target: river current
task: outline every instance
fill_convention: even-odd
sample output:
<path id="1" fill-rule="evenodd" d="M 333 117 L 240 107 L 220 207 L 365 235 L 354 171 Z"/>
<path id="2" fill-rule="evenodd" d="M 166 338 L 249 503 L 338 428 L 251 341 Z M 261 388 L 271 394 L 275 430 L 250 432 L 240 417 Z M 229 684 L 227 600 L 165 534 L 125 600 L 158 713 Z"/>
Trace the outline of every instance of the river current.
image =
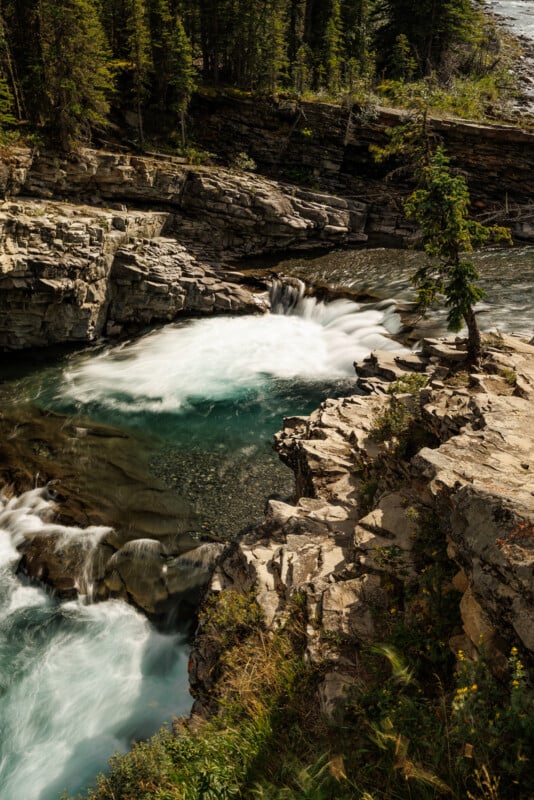
<path id="1" fill-rule="evenodd" d="M 190 320 L 171 324 L 119 345 L 101 345 L 36 366 L 21 362 L 4 373 L 0 393 L 4 413 L 22 406 L 61 415 L 58 420 L 80 421 L 119 427 L 140 452 L 150 442 L 149 471 L 167 492 L 176 494 L 190 510 L 181 516 L 180 529 L 199 539 L 207 535 L 227 539 L 261 518 L 266 497 L 272 494 L 290 498 L 293 488 L 292 476 L 273 453 L 269 442 L 285 416 L 309 413 L 324 397 L 355 392 L 354 362 L 375 349 L 401 349 L 409 345 L 395 337 L 403 326 L 392 299 L 410 300 L 409 276 L 417 254 L 362 250 L 283 262 L 277 271 L 376 298 L 364 304 L 341 298 L 327 304 L 303 295 L 297 286 L 276 288 L 275 314 Z M 54 800 L 65 787 L 72 794 L 88 786 L 116 749 L 124 750 L 132 740 L 152 734 L 165 721 L 188 711 L 191 702 L 187 689 L 187 619 L 168 630 L 158 630 L 133 608 L 119 601 L 92 604 L 85 598 L 63 602 L 16 574 L 18 545 L 26 532 L 54 526 L 52 502 L 40 487 L 17 498 L 0 500 L 0 796 L 4 800 Z M 480 309 L 482 326 L 528 331 L 534 327 L 534 249 L 495 252 L 483 256 L 487 296 Z M 125 487 L 114 493 L 104 466 L 105 452 L 87 454 L 91 439 L 81 432 L 75 448 L 79 487 L 90 482 L 94 494 L 115 505 L 120 519 Z M 99 538 L 101 531 L 71 528 L 68 535 Z M 440 314 L 432 321 L 435 330 L 443 330 Z M 129 525 L 146 524 L 134 515 Z"/>

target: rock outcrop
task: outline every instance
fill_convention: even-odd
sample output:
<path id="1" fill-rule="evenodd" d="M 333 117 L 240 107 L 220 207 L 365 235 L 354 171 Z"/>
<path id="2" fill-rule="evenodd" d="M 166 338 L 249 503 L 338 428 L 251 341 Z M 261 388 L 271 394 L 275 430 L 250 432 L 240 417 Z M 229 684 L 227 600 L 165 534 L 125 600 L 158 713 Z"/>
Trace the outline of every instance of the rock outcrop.
<path id="1" fill-rule="evenodd" d="M 366 241 L 367 208 L 364 203 L 301 189 L 248 174 L 186 166 L 175 161 L 85 150 L 73 159 L 59 159 L 50 155 L 31 157 L 27 150 L 15 151 L 4 161 L 0 175 L 5 193 L 27 195 L 40 200 L 6 201 L 0 209 L 0 349 L 16 349 L 62 342 L 90 342 L 102 335 L 120 334 L 127 325 L 169 321 L 184 313 L 250 312 L 264 308 L 239 272 L 229 269 L 229 263 L 244 256 Z"/>
<path id="2" fill-rule="evenodd" d="M 532 666 L 534 651 L 534 475 L 532 431 L 534 388 L 534 347 L 510 336 L 495 341 L 499 348 L 488 347 L 484 370 L 470 373 L 461 365 L 466 356 L 460 345 L 427 340 L 422 355 L 374 354 L 356 369 L 373 394 L 325 401 L 309 418 L 289 418 L 275 440 L 280 455 L 295 470 L 297 491 L 295 505 L 270 500 L 265 522 L 223 556 L 212 578 L 211 591 L 253 589 L 268 626 L 272 629 L 284 623 L 294 593 L 306 596 L 306 653 L 311 663 L 323 665 L 325 676 L 320 695 L 324 710 L 331 714 L 358 671 L 358 645 L 380 635 L 384 620 L 397 611 L 399 587 L 415 587 L 421 579 L 420 539 L 423 535 L 437 550 L 446 551 L 459 573 L 443 591 L 461 591 L 460 608 L 463 630 L 456 630 L 448 645 L 476 657 L 481 640 L 496 669 L 502 669 L 510 646 L 518 646 Z M 208 705 L 214 655 L 199 629 L 193 654 L 192 683 L 199 713 Z M 392 408 L 401 411 L 400 419 L 415 421 L 411 440 L 377 434 Z M 420 388 L 425 379 L 410 377 L 417 373 L 429 379 L 425 388 Z M 393 394 L 384 392 L 393 379 Z M 349 641 L 350 649 L 338 646 Z"/>
<path id="3" fill-rule="evenodd" d="M 301 247 L 306 248 L 364 241 L 367 210 L 366 203 L 271 180 L 249 173 L 218 168 L 185 165 L 177 159 L 83 149 L 70 160 L 46 153 L 30 155 L 26 150 L 13 151 L 0 172 L 0 187 L 4 195 L 79 202 L 94 206 L 98 204 L 126 204 L 130 207 L 166 211 L 173 216 L 169 223 L 178 238 L 206 254 L 210 253 L 219 260 Z"/>
<path id="4" fill-rule="evenodd" d="M 27 202 L 5 203 L 0 212 L 0 348 L 5 350 L 44 346 L 64 342 L 89 343 L 104 334 L 119 334 L 128 325 L 172 320 L 182 313 L 202 313 L 258 311 L 263 307 L 250 290 L 238 284 L 238 276 L 219 272 L 209 265 L 200 261 L 175 239 L 161 236 L 169 218 L 167 213 L 114 211 L 50 202 L 41 203 Z"/>
<path id="5" fill-rule="evenodd" d="M 194 97 L 191 112 L 194 121 L 196 141 L 230 160 L 241 151 L 247 152 L 263 169 L 279 175 L 299 174 L 303 177 L 344 182 L 346 186 L 359 187 L 359 191 L 370 200 L 375 192 L 379 194 L 377 185 L 391 169 L 391 163 L 377 164 L 370 150 L 370 146 L 383 146 L 388 140 L 388 130 L 406 121 L 406 111 L 369 104 L 366 108 L 359 106 L 348 96 L 343 104 L 272 98 L 263 99 L 206 93 Z M 503 192 L 508 192 L 510 201 L 528 203 L 534 192 L 534 135 L 531 130 L 508 124 L 486 124 L 457 118 L 431 117 L 428 125 L 446 148 L 456 166 L 466 174 L 473 194 L 477 200 L 504 202 Z"/>

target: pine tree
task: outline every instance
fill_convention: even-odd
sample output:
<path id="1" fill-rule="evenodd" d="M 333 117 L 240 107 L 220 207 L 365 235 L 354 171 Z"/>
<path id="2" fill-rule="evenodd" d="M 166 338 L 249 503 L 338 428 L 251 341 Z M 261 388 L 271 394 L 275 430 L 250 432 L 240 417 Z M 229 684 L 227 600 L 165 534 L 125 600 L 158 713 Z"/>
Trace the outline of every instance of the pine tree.
<path id="1" fill-rule="evenodd" d="M 185 116 L 195 85 L 195 73 L 191 45 L 184 28 L 182 21 L 179 16 L 175 23 L 171 54 L 172 76 L 169 82 L 174 94 L 173 105 L 179 117 L 181 132 L 182 146 L 185 146 L 186 139 L 185 130 Z"/>
<path id="2" fill-rule="evenodd" d="M 149 74 L 152 68 L 152 61 L 150 49 L 151 42 L 145 3 L 144 0 L 129 0 L 128 9 L 127 28 L 130 65 L 132 76 L 133 91 L 138 131 L 139 144 L 143 149 L 145 140 L 144 133 L 143 108 L 145 99 L 147 95 Z"/>
<path id="3" fill-rule="evenodd" d="M 264 88 L 271 92 L 275 91 L 282 75 L 288 67 L 287 48 L 287 34 L 288 20 L 285 0 L 270 0 L 264 6 L 262 22 L 259 36 L 260 46 L 255 66 L 256 80 L 259 88 Z"/>
<path id="4" fill-rule="evenodd" d="M 5 72 L 5 86 L 2 90 L 3 101 L 8 103 L 7 109 L 3 112 L 12 115 L 12 111 L 16 111 L 17 119 L 22 121 L 24 114 L 24 101 L 21 87 L 16 73 L 16 69 L 12 55 L 10 43 L 8 37 L 8 33 L 4 19 L 2 10 L 0 5 L 0 60 Z"/>
<path id="5" fill-rule="evenodd" d="M 335 93 L 340 89 L 341 67 L 342 33 L 341 26 L 341 13 L 340 0 L 331 0 L 331 7 L 329 16 L 324 35 L 324 68 L 326 81 L 329 92 Z"/>
<path id="6" fill-rule="evenodd" d="M 113 88 L 113 81 L 109 63 L 109 49 L 98 14 L 98 4 L 91 0 L 39 0 L 37 8 L 39 26 L 43 79 L 47 119 L 62 149 L 70 150 L 83 139 L 88 139 L 93 127 L 105 125 L 109 106 L 108 97 Z"/>
<path id="7" fill-rule="evenodd" d="M 38 10 L 39 0 L 2 0 L 2 20 L 5 40 L 10 52 L 5 55 L 12 65 L 6 64 L 4 58 L 5 73 L 8 78 L 15 102 L 15 110 L 18 118 L 27 118 L 34 122 L 42 122 L 47 112 L 47 102 L 43 72 L 43 63 Z"/>
<path id="8" fill-rule="evenodd" d="M 14 104 L 13 97 L 8 83 L 5 77 L 0 74 L 0 142 L 8 138 L 5 131 L 6 127 L 16 124 L 16 120 L 12 112 Z"/>
<path id="9" fill-rule="evenodd" d="M 415 60 L 412 54 L 410 44 L 406 35 L 401 32 L 397 37 L 394 44 L 391 57 L 391 73 L 394 78 L 404 81 L 408 81 L 412 79 L 416 71 L 417 65 Z"/>
<path id="10" fill-rule="evenodd" d="M 439 296 L 443 294 L 448 310 L 448 321 L 450 330 L 459 331 L 465 321 L 468 332 L 468 357 L 473 362 L 479 362 L 482 355 L 481 337 L 473 306 L 483 297 L 483 292 L 476 283 L 479 273 L 474 263 L 466 256 L 485 244 L 489 238 L 511 241 L 509 231 L 496 226 L 487 227 L 469 218 L 469 193 L 465 178 L 461 175 L 453 175 L 450 169 L 449 160 L 441 146 L 419 170 L 419 188 L 414 191 L 405 204 L 407 216 L 416 220 L 421 229 L 422 244 L 430 261 L 418 270 L 412 279 L 416 288 L 419 306 L 423 311 L 439 301 Z"/>
<path id="11" fill-rule="evenodd" d="M 405 36 L 418 64 L 419 73 L 426 75 L 439 68 L 444 53 L 453 45 L 470 40 L 474 11 L 470 0 L 379 0 L 377 10 L 383 21 L 377 32 L 378 48 L 385 56 L 384 62 L 387 62 L 387 54 L 391 53 L 395 42 L 401 33 Z"/>
<path id="12" fill-rule="evenodd" d="M 371 17 L 375 0 L 344 0 L 341 9 L 344 46 L 345 71 L 350 72 L 354 75 L 356 71 L 361 75 L 366 75 L 372 71 L 370 51 L 371 33 Z"/>
<path id="13" fill-rule="evenodd" d="M 298 48 L 293 66 L 293 86 L 300 95 L 310 88 L 312 71 L 311 69 L 312 55 L 310 49 L 304 44 Z"/>

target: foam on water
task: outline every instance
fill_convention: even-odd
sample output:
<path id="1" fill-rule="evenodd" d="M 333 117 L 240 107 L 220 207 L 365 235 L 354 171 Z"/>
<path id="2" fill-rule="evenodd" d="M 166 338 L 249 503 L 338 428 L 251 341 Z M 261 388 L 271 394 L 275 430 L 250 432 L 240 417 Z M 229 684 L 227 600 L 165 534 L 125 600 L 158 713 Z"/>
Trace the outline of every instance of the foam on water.
<path id="1" fill-rule="evenodd" d="M 323 304 L 310 296 L 299 299 L 289 314 L 274 314 L 206 319 L 166 326 L 131 343 L 112 348 L 95 356 L 77 357 L 66 371 L 60 392 L 63 397 L 85 405 L 94 401 L 124 411 L 175 412 L 198 400 L 224 400 L 260 388 L 273 379 L 310 381 L 327 380 L 354 376 L 353 362 L 366 356 L 373 349 L 399 350 L 403 348 L 387 334 L 398 331 L 400 324 L 392 304 L 379 308 L 362 307 L 346 299 Z"/>
<path id="2" fill-rule="evenodd" d="M 147 620 L 130 606 L 118 601 L 89 605 L 76 601 L 61 604 L 41 589 L 25 584 L 14 574 L 19 558 L 15 545 L 28 531 L 41 529 L 53 508 L 44 490 L 38 489 L 10 500 L 0 496 L 0 795 L 3 800 L 55 800 L 65 786 L 72 794 L 82 789 L 103 769 L 114 750 L 126 750 L 132 739 L 150 735 L 175 714 L 186 713 L 190 706 L 187 677 L 187 648 L 180 634 L 167 635 L 157 632 Z M 81 530 L 70 528 L 70 535 L 86 535 Z"/>

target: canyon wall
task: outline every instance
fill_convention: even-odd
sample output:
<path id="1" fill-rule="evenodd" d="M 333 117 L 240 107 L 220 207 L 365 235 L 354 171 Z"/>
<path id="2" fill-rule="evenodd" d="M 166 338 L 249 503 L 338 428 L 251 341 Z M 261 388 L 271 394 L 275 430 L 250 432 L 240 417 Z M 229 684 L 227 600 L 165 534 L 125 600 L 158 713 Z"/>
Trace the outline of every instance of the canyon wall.
<path id="1" fill-rule="evenodd" d="M 391 164 L 377 164 L 369 150 L 370 145 L 384 145 L 389 141 L 388 130 L 406 121 L 409 111 L 379 107 L 361 107 L 349 100 L 341 105 L 309 101 L 267 98 L 263 99 L 207 94 L 194 96 L 191 112 L 195 140 L 229 160 L 242 150 L 256 160 L 260 168 L 276 173 L 308 171 L 310 176 L 352 179 L 364 189 L 366 181 L 385 178 L 391 169 Z M 520 203 L 534 198 L 534 132 L 511 125 L 475 123 L 457 118 L 431 117 L 428 130 L 440 139 L 453 160 L 453 164 L 465 172 L 474 195 L 487 198 L 503 199 L 503 191 Z"/>

